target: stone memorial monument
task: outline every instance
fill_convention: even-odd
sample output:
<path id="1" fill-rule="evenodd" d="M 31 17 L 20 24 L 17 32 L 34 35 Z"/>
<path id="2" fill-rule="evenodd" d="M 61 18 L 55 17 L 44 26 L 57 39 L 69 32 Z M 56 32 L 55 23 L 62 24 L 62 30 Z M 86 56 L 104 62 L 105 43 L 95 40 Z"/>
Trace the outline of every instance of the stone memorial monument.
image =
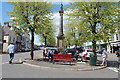
<path id="1" fill-rule="evenodd" d="M 59 10 L 60 16 L 60 23 L 59 32 L 57 38 L 57 47 L 58 51 L 63 52 L 64 52 L 64 40 L 63 27 L 63 12 L 64 14 L 63 8 L 63 4 L 61 2 L 60 12 Z"/>

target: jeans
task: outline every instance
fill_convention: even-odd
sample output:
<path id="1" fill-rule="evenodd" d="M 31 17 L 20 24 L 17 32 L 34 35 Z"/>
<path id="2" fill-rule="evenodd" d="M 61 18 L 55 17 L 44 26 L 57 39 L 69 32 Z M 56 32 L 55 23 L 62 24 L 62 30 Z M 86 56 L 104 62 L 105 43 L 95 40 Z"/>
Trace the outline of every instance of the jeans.
<path id="1" fill-rule="evenodd" d="M 11 63 L 14 57 L 14 53 L 10 53 L 10 59 Z"/>
<path id="2" fill-rule="evenodd" d="M 108 58 L 106 57 L 101 57 L 103 58 L 102 63 L 103 64 L 100 64 L 105 66 L 107 63 L 106 59 Z"/>

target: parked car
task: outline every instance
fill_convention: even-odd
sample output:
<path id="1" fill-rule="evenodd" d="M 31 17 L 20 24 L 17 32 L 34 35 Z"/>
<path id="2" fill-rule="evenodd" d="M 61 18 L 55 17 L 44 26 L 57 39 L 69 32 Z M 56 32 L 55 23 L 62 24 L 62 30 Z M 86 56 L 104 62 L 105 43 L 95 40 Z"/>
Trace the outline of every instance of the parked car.
<path id="1" fill-rule="evenodd" d="M 25 48 L 21 48 L 21 52 L 25 52 Z"/>
<path id="2" fill-rule="evenodd" d="M 21 49 L 16 49 L 16 52 L 21 52 Z"/>
<path id="3" fill-rule="evenodd" d="M 73 56 L 77 50 L 78 51 L 80 52 L 78 53 L 82 53 L 83 51 L 83 49 L 81 48 L 73 48 L 71 49 L 67 48 L 63 50 L 67 51 L 65 50 L 67 50 L 70 55 L 71 52 Z"/>
<path id="4" fill-rule="evenodd" d="M 92 49 L 84 49 L 82 53 L 82 56 L 88 58 L 86 59 L 90 59 L 90 54 L 94 53 L 93 52 Z"/>
<path id="5" fill-rule="evenodd" d="M 51 48 L 51 50 L 57 50 L 57 48 Z"/>
<path id="6" fill-rule="evenodd" d="M 71 53 L 73 56 L 75 52 L 75 49 L 71 49 L 67 48 L 65 49 L 64 50 L 64 51 L 68 51 L 69 55 Z"/>
<path id="7" fill-rule="evenodd" d="M 31 51 L 30 50 L 29 48 L 25 48 L 26 53 L 27 51 Z"/>
<path id="8" fill-rule="evenodd" d="M 76 50 L 80 52 L 79 53 L 83 52 L 84 48 L 82 47 L 75 47 L 73 48 L 75 52 Z"/>

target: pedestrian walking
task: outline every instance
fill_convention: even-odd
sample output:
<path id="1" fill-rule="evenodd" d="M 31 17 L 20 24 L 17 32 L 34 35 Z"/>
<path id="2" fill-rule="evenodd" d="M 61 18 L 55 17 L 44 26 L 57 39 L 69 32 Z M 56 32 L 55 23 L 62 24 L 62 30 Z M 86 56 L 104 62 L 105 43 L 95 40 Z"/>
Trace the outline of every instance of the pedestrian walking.
<path id="1" fill-rule="evenodd" d="M 107 60 L 107 52 L 104 48 L 102 54 L 102 64 L 100 64 L 105 66 L 107 63 L 106 58 Z"/>
<path id="2" fill-rule="evenodd" d="M 120 51 L 118 50 L 119 51 L 115 51 L 115 53 L 118 58 L 118 79 L 120 76 Z"/>
<path id="3" fill-rule="evenodd" d="M 15 47 L 15 46 L 12 42 L 8 47 L 7 49 L 10 57 L 9 64 L 11 64 L 13 59 L 14 59 Z"/>
<path id="4" fill-rule="evenodd" d="M 120 60 L 120 52 L 119 51 L 115 51 L 115 53 L 118 58 L 118 63 Z"/>

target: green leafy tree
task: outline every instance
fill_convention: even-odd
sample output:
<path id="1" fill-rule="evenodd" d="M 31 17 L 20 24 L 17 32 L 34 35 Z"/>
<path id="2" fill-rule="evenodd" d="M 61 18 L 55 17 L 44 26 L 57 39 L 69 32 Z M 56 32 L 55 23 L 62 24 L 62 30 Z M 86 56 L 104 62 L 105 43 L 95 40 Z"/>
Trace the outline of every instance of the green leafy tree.
<path id="1" fill-rule="evenodd" d="M 8 16 L 13 17 L 14 17 L 14 20 L 9 22 L 13 23 L 13 26 L 19 26 L 14 28 L 17 29 L 18 29 L 22 32 L 20 33 L 24 32 L 22 33 L 27 32 L 31 32 L 31 40 L 32 38 L 31 43 L 31 52 L 30 56 L 31 54 L 31 59 L 33 59 L 34 55 L 33 51 L 34 49 L 34 33 L 37 33 L 38 31 L 38 29 L 43 29 L 43 27 L 47 25 L 47 23 L 48 25 L 51 19 L 50 18 L 51 11 L 50 13 L 52 7 L 50 3 L 46 2 L 9 2 L 9 4 L 13 5 L 13 11 L 11 12 L 7 12 L 11 15 Z"/>
<path id="2" fill-rule="evenodd" d="M 67 18 L 67 25 L 65 27 L 65 43 L 67 47 L 67 45 L 71 46 L 75 45 L 75 47 L 80 46 L 82 46 L 85 41 L 86 43 L 87 39 L 85 38 L 89 38 L 84 36 L 86 36 L 90 33 L 86 33 L 86 31 L 85 27 L 83 27 L 82 21 L 78 23 L 78 19 L 75 18 L 75 16 L 69 16 L 71 17 Z M 87 34 L 84 34 L 85 33 Z"/>
<path id="3" fill-rule="evenodd" d="M 77 38 L 78 35 L 77 34 L 76 27 L 71 23 L 67 24 L 67 26 L 65 28 L 65 43 L 67 47 L 67 45 L 72 46 L 73 45 L 77 46 L 78 39 Z M 69 26 L 69 27 L 68 28 L 68 26 Z"/>
<path id="4" fill-rule="evenodd" d="M 46 44 L 44 45 L 55 46 L 56 45 L 55 34 L 54 34 L 56 30 L 55 26 L 54 28 L 52 24 L 48 26 L 44 28 L 43 27 L 43 31 L 42 29 L 38 29 L 37 35 L 38 34 L 39 34 L 41 38 L 40 39 L 41 42 L 44 43 Z"/>
<path id="5" fill-rule="evenodd" d="M 114 21 L 119 18 L 116 18 L 119 9 L 118 8 L 118 3 L 116 2 L 117 3 L 103 2 L 74 2 L 76 3 L 71 3 L 71 5 L 72 7 L 68 9 L 72 12 L 67 15 L 69 16 L 68 20 L 71 21 L 77 20 L 77 22 L 72 24 L 79 24 L 74 27 L 78 27 L 78 32 L 80 31 L 82 32 L 80 32 L 82 37 L 81 38 L 86 41 L 92 41 L 93 49 L 94 54 L 96 54 L 96 41 L 103 40 L 107 40 L 110 36 L 111 34 L 115 32 L 117 27 L 116 23 L 118 22 Z"/>

